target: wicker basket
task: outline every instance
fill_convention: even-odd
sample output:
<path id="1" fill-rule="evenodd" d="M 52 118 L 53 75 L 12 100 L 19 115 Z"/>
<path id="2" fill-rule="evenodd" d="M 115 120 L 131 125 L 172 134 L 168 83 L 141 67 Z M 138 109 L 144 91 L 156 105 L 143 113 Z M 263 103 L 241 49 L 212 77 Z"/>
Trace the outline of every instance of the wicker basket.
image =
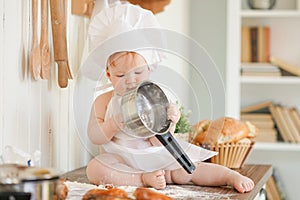
<path id="1" fill-rule="evenodd" d="M 215 151 L 219 153 L 219 154 L 211 158 L 211 162 L 213 163 L 222 165 L 233 169 L 237 169 L 243 167 L 244 164 L 248 156 L 249 156 L 255 142 L 252 141 L 250 144 L 249 142 L 227 143 L 202 146 L 213 151 Z"/>

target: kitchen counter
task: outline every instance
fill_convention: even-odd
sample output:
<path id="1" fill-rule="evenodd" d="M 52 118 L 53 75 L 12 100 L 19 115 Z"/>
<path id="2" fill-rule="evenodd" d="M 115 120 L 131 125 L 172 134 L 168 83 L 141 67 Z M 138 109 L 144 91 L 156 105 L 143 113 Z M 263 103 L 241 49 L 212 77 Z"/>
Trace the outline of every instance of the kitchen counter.
<path id="1" fill-rule="evenodd" d="M 225 196 L 227 200 L 228 199 L 244 199 L 251 200 L 255 198 L 272 173 L 272 165 L 245 165 L 243 168 L 235 170 L 246 176 L 251 178 L 255 184 L 255 188 L 251 192 L 247 193 L 239 193 L 231 187 L 206 187 L 191 185 L 179 185 L 169 186 L 165 189 L 163 193 L 164 193 L 168 190 L 173 190 L 169 194 L 176 193 L 177 189 L 179 194 L 183 191 L 188 195 L 190 191 L 193 199 L 204 199 L 203 196 L 208 197 L 207 199 L 224 199 Z M 85 173 L 85 167 L 81 167 L 83 168 L 76 169 L 72 171 L 65 173 L 62 177 L 66 179 L 66 181 L 70 181 L 82 183 L 89 183 Z M 189 195 L 187 199 L 192 199 Z M 180 197 L 181 200 L 185 198 Z M 199 196 L 196 195 L 199 194 Z"/>

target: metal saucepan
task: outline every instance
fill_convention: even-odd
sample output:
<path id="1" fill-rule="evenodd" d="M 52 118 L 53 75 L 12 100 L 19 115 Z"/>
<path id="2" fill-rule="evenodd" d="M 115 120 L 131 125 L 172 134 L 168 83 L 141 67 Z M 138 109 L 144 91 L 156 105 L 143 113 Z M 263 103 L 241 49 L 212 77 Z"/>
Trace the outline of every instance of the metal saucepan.
<path id="1" fill-rule="evenodd" d="M 195 167 L 191 160 L 183 150 L 176 140 L 169 131 L 170 121 L 167 117 L 167 111 L 169 104 L 168 98 L 160 87 L 156 84 L 150 81 L 144 81 L 135 88 L 131 90 L 126 92 L 122 97 L 121 102 L 121 109 L 122 117 L 126 127 L 130 129 L 130 134 L 136 137 L 143 138 L 154 136 L 162 143 L 177 161 L 188 173 L 192 173 L 194 171 Z"/>
<path id="2" fill-rule="evenodd" d="M 4 164 L 0 166 L 0 199 L 35 200 L 49 199 L 53 199 L 57 198 L 56 189 L 59 182 L 59 176 L 57 171 L 53 169 L 49 169 L 33 167 L 29 167 L 16 164 Z"/>

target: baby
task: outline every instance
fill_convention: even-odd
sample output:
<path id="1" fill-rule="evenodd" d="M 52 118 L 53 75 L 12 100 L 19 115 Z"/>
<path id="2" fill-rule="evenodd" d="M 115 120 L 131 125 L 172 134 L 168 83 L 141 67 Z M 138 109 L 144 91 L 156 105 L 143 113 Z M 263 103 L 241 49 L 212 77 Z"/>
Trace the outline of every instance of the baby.
<path id="1" fill-rule="evenodd" d="M 149 186 L 158 189 L 164 189 L 167 184 L 186 184 L 191 182 L 196 185 L 207 186 L 219 186 L 228 185 L 234 187 L 239 193 L 248 192 L 253 189 L 254 185 L 252 180 L 226 167 L 216 164 L 201 162 L 203 159 L 196 159 L 201 154 L 207 154 L 209 159 L 214 154 L 200 147 L 190 144 L 185 150 L 187 154 L 193 161 L 196 167 L 192 174 L 188 174 L 170 155 L 170 154 L 155 137 L 145 138 L 135 138 L 125 133 L 125 127 L 120 116 L 113 114 L 112 107 L 112 102 L 114 98 L 118 98 L 126 91 L 135 87 L 141 82 L 145 80 L 149 80 L 150 73 L 150 69 L 141 53 L 131 52 L 118 52 L 110 56 L 107 62 L 106 74 L 115 90 L 104 93 L 98 96 L 93 104 L 88 127 L 88 136 L 93 143 L 99 145 L 101 153 L 89 162 L 86 172 L 90 183 L 97 184 L 130 185 L 139 187 L 144 186 Z M 176 125 L 180 117 L 180 113 L 176 104 L 170 104 L 168 111 L 168 119 L 171 120 L 170 132 L 173 133 Z M 181 141 L 180 144 L 185 145 Z"/>

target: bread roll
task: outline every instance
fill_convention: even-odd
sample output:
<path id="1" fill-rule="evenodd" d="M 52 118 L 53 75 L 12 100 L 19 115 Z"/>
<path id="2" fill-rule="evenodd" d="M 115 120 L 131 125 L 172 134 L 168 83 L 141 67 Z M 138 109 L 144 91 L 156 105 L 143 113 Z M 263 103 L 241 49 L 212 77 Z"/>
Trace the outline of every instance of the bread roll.
<path id="1" fill-rule="evenodd" d="M 69 190 L 68 189 L 65 183 L 64 184 L 64 180 L 60 180 L 58 186 L 57 184 L 56 191 L 57 197 L 59 200 L 63 200 L 67 198 Z"/>
<path id="2" fill-rule="evenodd" d="M 111 200 L 109 199 L 122 200 L 128 199 L 128 195 L 127 192 L 121 189 L 116 188 L 112 188 L 110 189 L 92 189 L 86 192 L 82 198 L 82 200 L 93 200 L 98 199 L 96 200 L 104 199 Z"/>
<path id="3" fill-rule="evenodd" d="M 194 130 L 197 132 L 195 137 L 193 141 L 193 143 L 198 145 L 203 144 L 211 144 L 220 143 L 235 142 L 241 139 L 248 137 L 249 130 L 248 129 L 247 125 L 240 121 L 233 118 L 227 117 L 223 117 L 213 121 L 209 120 L 205 120 L 201 121 L 196 125 Z"/>
<path id="4" fill-rule="evenodd" d="M 136 198 L 138 200 L 172 200 L 172 198 L 165 195 L 151 190 L 147 188 L 137 188 L 134 192 L 133 194 Z"/>

